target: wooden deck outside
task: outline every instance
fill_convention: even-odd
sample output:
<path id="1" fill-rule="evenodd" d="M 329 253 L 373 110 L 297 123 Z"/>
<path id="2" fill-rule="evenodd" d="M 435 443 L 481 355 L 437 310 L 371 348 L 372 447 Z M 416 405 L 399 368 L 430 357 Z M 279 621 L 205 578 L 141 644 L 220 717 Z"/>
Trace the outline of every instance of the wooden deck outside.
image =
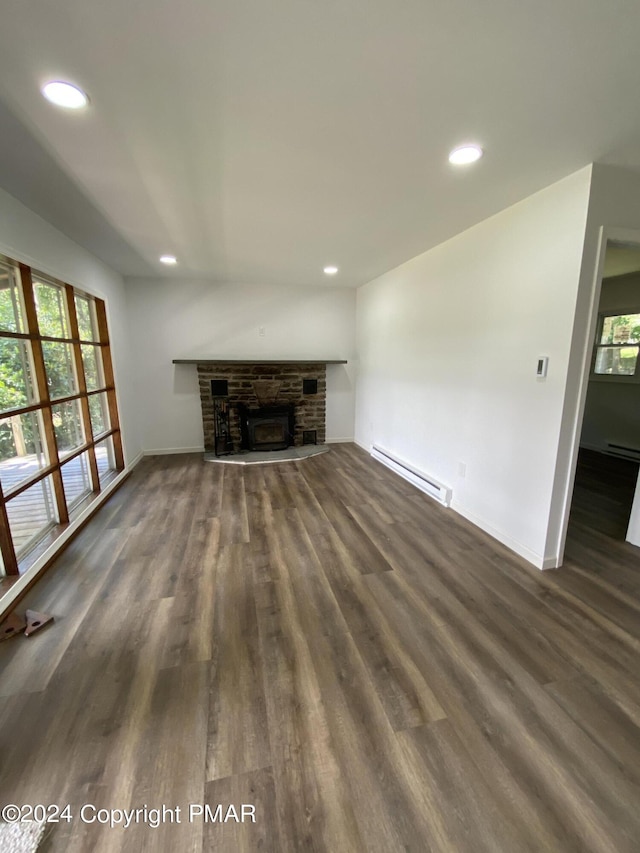
<path id="1" fill-rule="evenodd" d="M 35 537 L 57 521 L 50 482 L 48 478 L 31 487 L 6 504 L 16 552 L 20 556 L 29 547 Z M 39 471 L 41 467 L 35 454 L 0 461 L 0 479 L 5 494 L 13 488 Z M 67 463 L 62 469 L 68 505 L 88 492 L 89 486 L 88 472 L 83 455 Z M 109 462 L 107 448 L 99 445 L 95 450 L 101 479 L 109 468 Z"/>

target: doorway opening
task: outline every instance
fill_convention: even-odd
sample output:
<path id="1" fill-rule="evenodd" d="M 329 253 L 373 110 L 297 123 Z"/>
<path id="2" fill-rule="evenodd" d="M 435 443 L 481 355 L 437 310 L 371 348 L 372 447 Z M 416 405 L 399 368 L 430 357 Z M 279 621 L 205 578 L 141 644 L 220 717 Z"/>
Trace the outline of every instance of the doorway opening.
<path id="1" fill-rule="evenodd" d="M 640 546 L 640 245 L 607 240 L 606 247 L 582 426 L 566 541 L 565 558 L 578 557 L 585 547 L 604 554 L 610 549 L 631 552 L 629 544 Z"/>

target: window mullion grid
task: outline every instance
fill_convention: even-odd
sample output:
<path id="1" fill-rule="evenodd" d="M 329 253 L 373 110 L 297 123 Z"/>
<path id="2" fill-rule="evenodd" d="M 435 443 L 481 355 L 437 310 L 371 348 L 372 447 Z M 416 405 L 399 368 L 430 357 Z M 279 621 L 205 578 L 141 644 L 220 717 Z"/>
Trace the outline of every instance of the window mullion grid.
<path id="1" fill-rule="evenodd" d="M 100 490 L 99 476 L 93 440 L 93 436 L 83 359 L 79 333 L 77 314 L 75 303 L 73 286 L 65 285 L 65 289 L 71 337 L 75 340 L 72 345 L 73 349 L 80 400 L 82 418 L 85 436 L 85 443 L 90 444 L 87 450 L 88 456 L 92 491 L 96 492 Z"/>
<path id="2" fill-rule="evenodd" d="M 38 471 L 30 477 L 22 481 L 10 491 L 11 492 L 4 499 L 6 503 L 21 494 L 32 486 L 41 481 L 53 473 L 56 467 L 48 465 L 46 467 Z M 62 466 L 84 453 L 89 451 L 90 445 L 85 443 L 68 454 L 62 462 Z M 114 433 L 111 429 L 99 435 L 98 440 L 102 441 L 109 437 Z"/>
<path id="3" fill-rule="evenodd" d="M 2 487 L 0 482 L 0 549 L 2 556 L 4 566 L 4 570 L 7 576 L 15 576 L 19 574 L 17 559 L 13 542 L 10 530 L 10 526 L 4 497 Z"/>
<path id="4" fill-rule="evenodd" d="M 63 524 L 68 523 L 69 518 L 61 471 L 57 445 L 54 428 L 52 412 L 41 340 L 39 336 L 39 327 L 33 289 L 33 284 L 30 266 L 20 263 L 20 269 L 25 310 L 25 319 L 28 332 L 34 336 L 32 340 L 32 352 L 38 397 L 42 407 L 42 418 L 44 429 L 48 460 L 50 465 L 54 466 L 51 474 L 59 520 Z"/>
<path id="5" fill-rule="evenodd" d="M 17 576 L 19 573 L 18 564 L 5 501 L 4 492 L 0 481 L 0 551 L 2 558 L 4 573 L 8 576 Z M 17 317 L 21 314 L 17 309 L 16 298 L 18 296 L 15 285 L 15 277 L 13 280 L 14 286 L 12 286 L 12 274 L 9 270 L 7 276 L 14 312 L 14 316 Z M 16 327 L 20 328 L 19 323 Z"/>
<path id="6" fill-rule="evenodd" d="M 95 299 L 95 303 L 99 340 L 102 345 L 103 374 L 106 387 L 110 422 L 111 427 L 114 431 L 112 436 L 116 470 L 122 470 L 124 466 L 124 461 L 121 435 L 116 397 L 114 377 L 106 315 L 106 306 L 103 300 Z"/>
<path id="7" fill-rule="evenodd" d="M 73 342 L 70 337 L 63 337 L 51 335 L 36 335 L 26 332 L 15 332 L 7 330 L 2 330 L 2 336 L 8 338 L 22 340 L 32 340 L 37 338 L 45 342 L 49 342 L 66 343 Z M 92 344 L 98 346 L 102 346 L 99 342 L 82 339 L 78 339 L 80 344 Z"/>
<path id="8" fill-rule="evenodd" d="M 27 406 L 6 410 L 2 413 L 2 417 L 7 417 L 20 415 L 40 410 L 42 408 L 40 403 L 34 403 Z M 79 392 L 68 396 L 55 398 L 51 401 L 53 405 L 69 402 L 76 400 L 80 400 L 82 396 Z M 104 387 L 86 391 L 86 397 L 95 396 L 99 394 L 107 392 L 112 389 Z M 5 336 L 0 333 L 0 338 Z"/>
<path id="9" fill-rule="evenodd" d="M 17 319 L 20 315 L 19 304 L 18 306 L 19 296 L 17 290 L 15 278 L 15 274 L 14 273 L 13 282 L 14 286 L 11 286 L 11 274 L 9 274 L 9 285 L 11 300 L 14 312 L 14 316 L 16 317 L 16 327 L 19 331 L 20 325 Z"/>

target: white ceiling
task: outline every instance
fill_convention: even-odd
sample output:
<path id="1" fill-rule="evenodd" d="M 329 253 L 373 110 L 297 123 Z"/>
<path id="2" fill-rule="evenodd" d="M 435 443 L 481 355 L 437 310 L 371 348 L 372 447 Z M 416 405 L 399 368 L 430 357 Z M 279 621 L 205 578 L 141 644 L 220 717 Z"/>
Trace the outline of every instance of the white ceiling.
<path id="1" fill-rule="evenodd" d="M 640 2 L 634 0 L 261 0 L 4 0 L 0 32 L 0 185 L 125 275 L 204 276 L 226 281 L 359 285 L 594 160 L 640 167 Z M 88 91 L 92 106 L 82 114 L 58 111 L 41 97 L 38 86 L 51 77 L 72 80 Z M 446 160 L 450 148 L 471 139 L 487 150 L 482 162 L 457 171 Z M 181 265 L 168 271 L 157 260 L 162 251 L 178 254 Z M 329 280 L 320 271 L 329 262 L 340 266 L 340 275 Z"/>

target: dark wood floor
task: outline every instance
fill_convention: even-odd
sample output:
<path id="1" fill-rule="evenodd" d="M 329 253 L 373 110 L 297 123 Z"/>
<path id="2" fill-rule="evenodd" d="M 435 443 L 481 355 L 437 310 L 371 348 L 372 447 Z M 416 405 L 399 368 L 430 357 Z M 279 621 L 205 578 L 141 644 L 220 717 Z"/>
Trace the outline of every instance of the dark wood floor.
<path id="1" fill-rule="evenodd" d="M 0 801 L 71 805 L 74 821 L 53 826 L 43 851 L 272 851 L 506 853 L 525 851 L 622 853 L 640 850 L 640 551 L 597 530 L 579 506 L 570 532 L 567 567 L 557 572 L 538 572 L 455 514 L 417 492 L 352 445 L 306 461 L 243 468 L 206 463 L 197 455 L 146 458 L 28 597 L 28 606 L 54 612 L 57 621 L 41 633 L 0 643 Z M 182 807 L 181 823 L 113 829 L 79 820 L 82 803 L 108 809 Z M 188 804 L 255 804 L 256 824 L 188 822 Z"/>
<path id="2" fill-rule="evenodd" d="M 639 471 L 640 463 L 623 458 L 612 456 L 582 448 L 579 453 L 575 485 L 571 510 L 571 529 L 578 537 L 587 529 L 597 532 L 605 541 L 620 541 L 625 539 Z"/>

